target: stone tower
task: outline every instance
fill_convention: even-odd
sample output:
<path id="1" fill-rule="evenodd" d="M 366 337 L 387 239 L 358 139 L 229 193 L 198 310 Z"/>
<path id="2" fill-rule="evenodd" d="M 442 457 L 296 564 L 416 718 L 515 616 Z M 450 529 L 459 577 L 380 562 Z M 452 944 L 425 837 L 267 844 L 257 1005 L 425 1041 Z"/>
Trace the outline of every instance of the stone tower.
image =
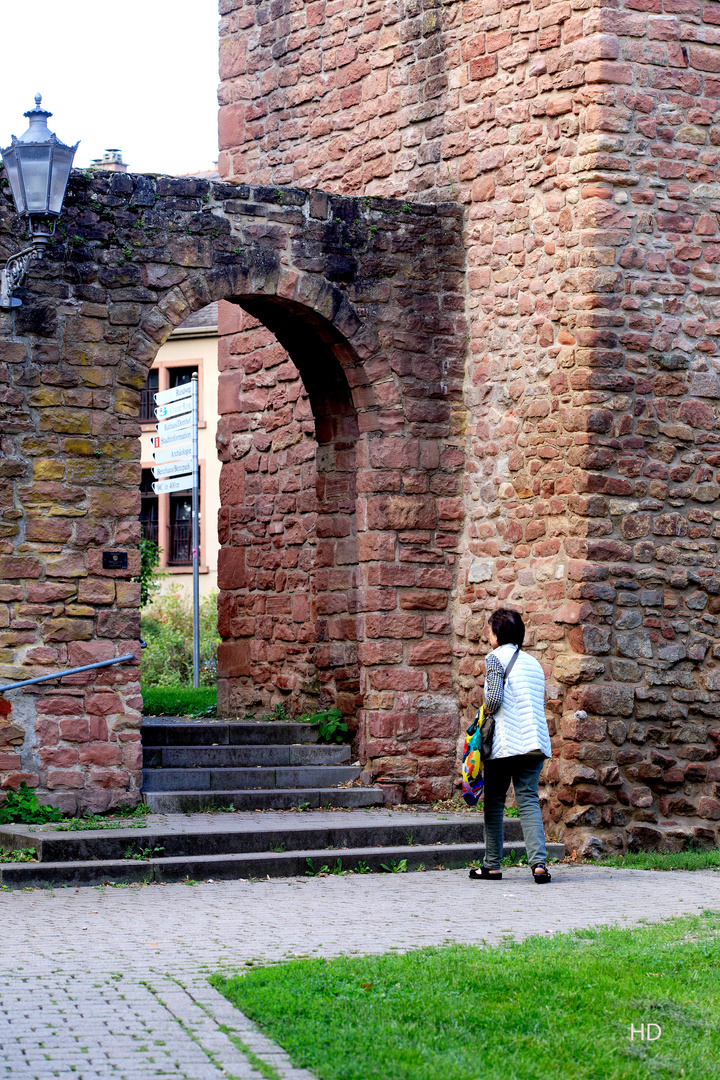
<path id="1" fill-rule="evenodd" d="M 221 0 L 220 172 L 225 179 L 437 204 L 457 203 L 464 213 L 467 340 L 462 434 L 463 488 L 459 523 L 462 530 L 448 615 L 453 627 L 453 690 L 468 718 L 479 700 L 486 615 L 501 603 L 521 608 L 529 629 L 528 645 L 545 666 L 554 757 L 543 778 L 548 819 L 571 844 L 591 850 L 718 841 L 720 815 L 720 568 L 720 357 L 720 181 L 720 4 L 714 0 L 503 0 Z M 395 700 L 376 706 L 388 720 L 368 732 L 368 754 L 385 761 L 405 754 L 419 735 Z M 250 324 L 228 326 L 226 362 L 231 368 L 258 354 L 242 338 L 261 331 Z M 289 381 L 299 421 L 310 419 L 301 388 Z M 451 777 L 446 776 L 417 798 L 448 793 Z"/>

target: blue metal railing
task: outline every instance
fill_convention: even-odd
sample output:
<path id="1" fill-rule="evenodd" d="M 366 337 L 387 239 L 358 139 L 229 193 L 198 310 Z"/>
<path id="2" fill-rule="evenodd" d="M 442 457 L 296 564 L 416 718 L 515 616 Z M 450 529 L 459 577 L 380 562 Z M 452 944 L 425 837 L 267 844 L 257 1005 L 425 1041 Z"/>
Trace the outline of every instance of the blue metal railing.
<path id="1" fill-rule="evenodd" d="M 135 659 L 135 654 L 127 654 L 116 658 L 70 669 L 61 672 L 49 674 L 21 681 L 16 683 L 0 686 L 0 693 L 43 682 L 55 679 L 61 679 L 67 676 L 113 665 Z M 141 647 L 145 647 L 145 643 L 141 641 Z"/>

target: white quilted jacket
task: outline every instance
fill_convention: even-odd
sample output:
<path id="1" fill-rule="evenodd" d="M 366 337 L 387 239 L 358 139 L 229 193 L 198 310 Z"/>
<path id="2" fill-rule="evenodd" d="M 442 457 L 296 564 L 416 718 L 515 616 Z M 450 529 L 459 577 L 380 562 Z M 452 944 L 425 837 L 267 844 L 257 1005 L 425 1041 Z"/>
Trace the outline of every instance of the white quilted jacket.
<path id="1" fill-rule="evenodd" d="M 495 714 L 495 729 L 491 759 L 501 758 L 540 751 L 544 757 L 551 757 L 552 753 L 544 706 L 545 680 L 541 664 L 526 652 L 521 650 L 505 684 L 502 704 Z M 511 644 L 504 644 L 490 653 L 506 669 L 517 648 Z"/>

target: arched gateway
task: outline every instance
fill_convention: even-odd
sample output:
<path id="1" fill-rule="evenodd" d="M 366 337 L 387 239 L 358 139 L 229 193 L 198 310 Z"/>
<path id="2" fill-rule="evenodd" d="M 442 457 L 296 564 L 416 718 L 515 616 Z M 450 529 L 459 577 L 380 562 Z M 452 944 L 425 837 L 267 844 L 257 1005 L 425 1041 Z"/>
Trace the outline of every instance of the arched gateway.
<path id="1" fill-rule="evenodd" d="M 229 301 L 261 322 L 287 351 L 302 379 L 312 410 L 313 462 L 307 462 L 308 436 L 289 442 L 266 428 L 274 378 L 262 380 L 243 356 L 224 354 L 220 380 L 221 513 L 219 698 L 222 710 L 241 710 L 259 675 L 310 700 L 337 701 L 358 719 L 358 749 L 372 772 L 417 799 L 447 796 L 451 792 L 458 721 L 452 696 L 449 600 L 462 507 L 463 258 L 458 208 L 183 179 L 75 172 L 57 237 L 44 263 L 34 266 L 20 310 L 0 313 L 1 506 L 0 541 L 0 678 L 13 681 L 133 652 L 139 660 L 138 564 L 139 400 L 148 369 L 161 343 L 189 314 L 215 300 Z M 137 798 L 140 773 L 140 696 L 137 661 L 37 686 L 0 704 L 0 781 L 7 789 L 25 780 L 51 792 L 63 808 L 101 809 Z M 0 256 L 15 251 L 21 228 L 3 192 L 0 204 Z M 127 551 L 127 569 L 109 568 L 103 554 Z"/>

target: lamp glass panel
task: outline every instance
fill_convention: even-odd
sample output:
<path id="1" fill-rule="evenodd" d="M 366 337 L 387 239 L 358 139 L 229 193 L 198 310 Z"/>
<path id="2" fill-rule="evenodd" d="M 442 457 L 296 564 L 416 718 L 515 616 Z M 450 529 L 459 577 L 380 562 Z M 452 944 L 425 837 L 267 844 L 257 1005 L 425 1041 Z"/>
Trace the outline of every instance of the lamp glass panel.
<path id="1" fill-rule="evenodd" d="M 6 173 L 9 180 L 17 212 L 21 214 L 26 212 L 25 194 L 18 165 L 16 153 L 14 149 L 8 149 L 3 157 L 3 161 Z"/>
<path id="2" fill-rule="evenodd" d="M 52 214 L 57 215 L 61 213 L 65 193 L 75 151 L 74 148 L 68 148 L 55 146 L 53 158 L 48 211 Z"/>
<path id="3" fill-rule="evenodd" d="M 18 155 L 22 172 L 27 202 L 27 212 L 31 214 L 47 213 L 49 179 L 52 157 L 52 147 L 48 145 L 39 145 L 25 144 L 19 151 Z"/>

